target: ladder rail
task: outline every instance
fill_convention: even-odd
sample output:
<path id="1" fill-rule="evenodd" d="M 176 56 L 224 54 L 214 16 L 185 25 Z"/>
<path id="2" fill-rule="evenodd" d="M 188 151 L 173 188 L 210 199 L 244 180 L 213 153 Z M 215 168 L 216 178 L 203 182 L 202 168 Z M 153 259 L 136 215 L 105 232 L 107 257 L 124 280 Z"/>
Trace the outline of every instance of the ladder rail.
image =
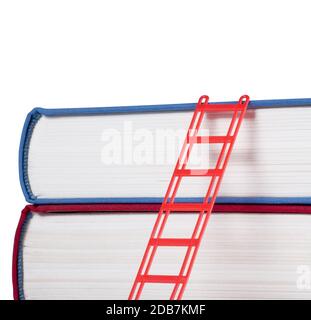
<path id="1" fill-rule="evenodd" d="M 161 207 L 156 221 L 151 234 L 150 238 L 154 238 L 156 234 L 159 238 L 162 234 L 165 226 L 169 215 L 171 210 L 165 210 L 164 218 L 162 218 L 164 212 L 163 205 L 167 203 L 168 199 L 170 199 L 170 202 L 174 201 L 177 192 L 182 178 L 181 176 L 176 177 L 175 172 L 179 169 L 181 162 L 181 158 L 182 160 L 186 151 L 186 159 L 189 159 L 190 153 L 192 149 L 193 143 L 189 145 L 186 137 L 183 144 L 178 160 L 176 163 L 172 176 Z M 155 254 L 157 250 L 157 246 L 152 247 L 148 243 L 136 278 L 137 280 L 139 274 L 141 274 L 147 262 L 147 265 L 145 269 L 144 273 L 148 273 L 150 269 L 152 263 L 154 259 Z M 189 133 L 192 129 L 195 124 L 195 135 L 198 131 L 204 116 L 204 112 L 200 113 L 199 119 L 197 119 L 198 111 L 197 113 L 197 109 L 193 114 L 187 133 Z M 197 105 L 207 105 L 210 98 L 206 96 L 202 96 L 199 101 Z M 138 300 L 140 296 L 145 282 L 141 281 L 136 295 Z M 135 279 L 135 284 L 132 289 L 130 293 L 129 299 L 133 298 L 137 285 L 137 283 Z M 183 170 L 186 166 L 186 161 L 181 165 Z M 171 195 L 172 187 L 173 189 L 173 194 Z M 152 250 L 150 256 L 149 255 L 150 250 Z M 177 177 L 177 181 L 175 181 Z"/>
<path id="2" fill-rule="evenodd" d="M 210 209 L 206 212 L 205 211 L 201 211 L 191 238 L 191 240 L 194 240 L 198 231 L 205 213 L 205 216 L 198 238 L 197 237 L 198 243 L 194 248 L 189 246 L 186 253 L 179 275 L 180 277 L 183 276 L 190 257 L 190 261 L 188 270 L 185 276 L 187 280 L 192 270 L 194 263 L 196 257 L 204 234 L 210 217 L 213 206 L 215 202 L 220 185 L 233 148 L 234 143 L 241 125 L 246 109 L 244 109 L 239 116 L 238 121 L 237 119 L 239 110 L 236 110 L 230 124 L 227 134 L 229 137 L 236 124 L 233 136 L 232 143 L 229 144 L 229 148 L 226 153 L 228 142 L 224 143 L 219 155 L 216 165 L 215 169 L 217 170 L 221 164 L 224 154 L 226 154 L 222 168 L 223 172 L 219 177 L 215 175 L 213 176 L 207 193 L 203 202 L 205 203 L 209 201 L 210 196 L 214 183 L 214 181 L 218 178 L 215 189 L 210 203 L 211 205 Z M 177 299 L 181 299 L 187 284 L 187 281 L 182 283 L 176 283 L 174 287 L 173 291 L 170 297 L 171 300 L 175 298 L 176 294 L 181 286 Z M 239 103 L 240 105 L 242 102 L 240 98 Z"/>
<path id="3" fill-rule="evenodd" d="M 160 210 L 158 217 L 151 235 L 153 239 L 157 233 L 157 237 L 161 237 L 169 215 L 171 210 L 165 210 L 164 218 L 162 220 L 163 212 L 164 212 L 163 205 L 167 203 L 168 199 L 170 199 L 170 203 L 174 202 L 182 177 L 175 174 L 182 164 L 181 170 L 185 168 L 191 152 L 194 143 L 188 144 L 187 137 L 184 141 L 182 149 L 171 178 L 170 183 Z M 146 267 L 144 273 L 148 274 L 155 255 L 157 250 L 157 246 L 150 247 L 149 242 L 141 264 L 140 272 Z M 195 124 L 195 136 L 198 131 L 204 116 L 204 112 L 200 112 L 199 119 L 198 116 L 198 112 L 194 112 L 192 119 L 187 132 L 192 131 Z M 202 96 L 199 101 L 199 105 L 207 105 L 209 98 L 206 96 Z M 141 281 L 136 295 L 138 300 L 140 296 L 145 282 Z M 186 158 L 182 161 L 185 154 L 186 152 Z M 151 249 L 151 253 L 148 260 L 148 256 Z M 133 295 L 135 293 L 133 292 L 129 295 Z M 171 195 L 172 189 L 173 187 L 173 192 Z"/>

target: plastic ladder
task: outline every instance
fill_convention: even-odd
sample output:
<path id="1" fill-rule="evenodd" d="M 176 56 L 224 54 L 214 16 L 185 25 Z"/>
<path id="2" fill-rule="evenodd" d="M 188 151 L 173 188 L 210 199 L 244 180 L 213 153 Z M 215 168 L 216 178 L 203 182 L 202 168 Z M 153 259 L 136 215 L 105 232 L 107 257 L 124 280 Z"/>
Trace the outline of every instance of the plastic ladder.
<path id="1" fill-rule="evenodd" d="M 140 298 L 143 289 L 146 283 L 159 283 L 174 284 L 170 299 L 181 299 L 185 290 L 203 236 L 216 199 L 217 194 L 237 136 L 249 102 L 249 96 L 243 95 L 236 104 L 208 104 L 209 96 L 202 96 L 198 101 L 182 148 L 161 207 L 159 212 L 137 274 L 129 296 L 130 300 Z M 180 271 L 178 275 L 154 275 L 149 273 L 152 264 L 158 247 L 188 247 L 182 263 Z M 166 223 L 171 212 L 198 212 L 198 217 L 191 238 L 163 238 L 162 236 Z M 206 176 L 210 177 L 209 187 L 202 203 L 175 203 L 175 198 L 182 179 L 184 177 L 199 177 Z M 194 144 L 204 144 L 202 143 L 213 144 L 219 143 L 223 145 L 217 159 L 215 168 L 207 169 L 193 169 L 187 168 L 187 163 Z M 233 112 L 232 117 L 226 136 L 199 136 L 198 134 L 204 115 L 209 112 Z"/>

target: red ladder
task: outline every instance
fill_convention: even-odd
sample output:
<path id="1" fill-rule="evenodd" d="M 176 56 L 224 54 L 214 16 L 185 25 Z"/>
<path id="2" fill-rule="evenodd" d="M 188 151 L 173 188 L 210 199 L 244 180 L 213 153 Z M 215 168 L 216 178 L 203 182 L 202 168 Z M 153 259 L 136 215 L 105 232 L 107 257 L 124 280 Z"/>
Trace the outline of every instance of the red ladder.
<path id="1" fill-rule="evenodd" d="M 190 276 L 198 250 L 214 205 L 224 172 L 228 163 L 233 146 L 237 136 L 249 102 L 249 97 L 246 94 L 239 99 L 238 104 L 208 104 L 209 96 L 202 96 L 197 103 L 186 137 L 167 190 L 166 194 L 159 212 L 136 277 L 129 296 L 130 300 L 140 298 L 143 288 L 146 283 L 161 283 L 174 284 L 170 299 L 181 299 Z M 164 247 L 188 247 L 180 271 L 178 275 L 155 275 L 149 274 L 150 269 L 158 247 Z M 198 217 L 191 238 L 165 238 L 161 237 L 165 227 L 168 218 L 171 212 L 198 212 Z M 175 203 L 175 198 L 182 179 L 184 177 L 197 177 L 207 176 L 211 178 L 207 192 L 202 203 Z M 193 145 L 202 143 L 213 144 L 218 143 L 223 144 L 216 163 L 216 167 L 211 169 L 192 169 L 186 168 L 187 164 Z M 229 127 L 225 136 L 199 136 L 198 132 L 206 112 L 233 112 L 232 118 Z"/>

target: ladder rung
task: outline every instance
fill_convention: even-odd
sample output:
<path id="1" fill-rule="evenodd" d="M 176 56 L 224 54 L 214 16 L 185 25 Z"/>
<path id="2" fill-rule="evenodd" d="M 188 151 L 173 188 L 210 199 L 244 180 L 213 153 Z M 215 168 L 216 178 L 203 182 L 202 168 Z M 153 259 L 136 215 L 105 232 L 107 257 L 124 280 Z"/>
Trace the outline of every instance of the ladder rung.
<path id="1" fill-rule="evenodd" d="M 140 275 L 137 280 L 138 280 L 138 282 L 158 283 L 182 283 L 186 281 L 186 277 L 182 276 L 161 275 Z"/>
<path id="2" fill-rule="evenodd" d="M 204 211 L 202 210 L 206 211 L 210 209 L 210 204 L 206 203 L 167 203 L 162 205 L 163 210 L 167 211 L 168 210 L 172 211 L 187 212 Z"/>
<path id="3" fill-rule="evenodd" d="M 220 169 L 184 169 L 178 169 L 180 170 L 176 170 L 175 174 L 178 176 L 216 176 L 220 176 L 224 170 Z"/>
<path id="4" fill-rule="evenodd" d="M 233 137 L 231 136 L 195 136 L 191 137 L 188 137 L 188 143 L 209 143 L 213 144 L 220 143 L 230 143 L 233 141 Z"/>
<path id="5" fill-rule="evenodd" d="M 197 108 L 198 111 L 212 112 L 216 112 L 234 111 L 239 111 L 243 110 L 244 106 L 242 105 L 236 104 L 238 105 L 226 104 L 217 104 L 213 105 L 207 104 L 209 105 L 199 105 Z"/>
<path id="6" fill-rule="evenodd" d="M 198 242 L 198 240 L 197 239 L 181 238 L 152 238 L 149 243 L 150 245 L 155 246 L 196 246 Z"/>

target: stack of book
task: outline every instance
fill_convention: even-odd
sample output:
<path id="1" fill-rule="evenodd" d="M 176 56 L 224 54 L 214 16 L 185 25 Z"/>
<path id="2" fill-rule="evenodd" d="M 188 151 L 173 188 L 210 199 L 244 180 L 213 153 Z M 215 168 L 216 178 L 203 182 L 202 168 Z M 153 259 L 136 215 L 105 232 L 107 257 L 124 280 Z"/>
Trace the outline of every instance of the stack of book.
<path id="1" fill-rule="evenodd" d="M 27 117 L 21 138 L 19 167 L 21 185 L 28 204 L 24 209 L 16 233 L 13 260 L 13 275 L 14 295 L 15 299 L 127 299 L 129 293 L 175 164 L 178 154 L 195 107 L 194 103 L 187 104 L 70 109 L 51 109 L 35 108 Z M 184 296 L 185 299 L 311 299 L 311 293 L 311 154 L 311 99 L 251 101 L 241 128 L 197 259 Z M 177 274 L 186 248 L 159 248 L 155 273 Z M 209 182 L 206 177 L 191 180 L 180 187 L 177 202 L 201 202 Z M 171 214 L 167 232 L 189 238 L 189 228 L 195 221 L 196 215 L 188 212 Z M 203 124 L 205 135 L 223 135 L 231 116 L 224 114 L 207 114 Z M 219 150 L 217 145 L 210 148 L 200 144 L 190 162 L 199 169 L 208 160 L 211 168 Z M 169 296 L 172 284 L 151 284 L 144 290 L 142 299 L 162 299 Z"/>

